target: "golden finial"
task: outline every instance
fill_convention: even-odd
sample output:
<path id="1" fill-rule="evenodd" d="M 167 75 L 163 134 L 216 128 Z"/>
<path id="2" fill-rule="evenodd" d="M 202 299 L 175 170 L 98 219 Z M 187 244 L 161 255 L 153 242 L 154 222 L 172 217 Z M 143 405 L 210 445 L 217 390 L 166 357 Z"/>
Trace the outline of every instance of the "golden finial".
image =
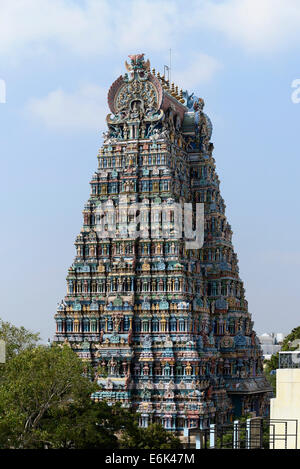
<path id="1" fill-rule="evenodd" d="M 176 98 L 175 86 L 173 82 L 172 84 L 171 89 L 171 95 Z"/>
<path id="2" fill-rule="evenodd" d="M 160 72 L 157 72 L 157 76 L 160 80 L 161 76 L 160 78 Z"/>
<path id="3" fill-rule="evenodd" d="M 155 68 L 152 69 L 152 73 L 155 77 Z"/>
<path id="4" fill-rule="evenodd" d="M 183 97 L 183 91 L 181 88 L 180 93 L 180 102 L 182 103 L 186 102 L 185 101 Z"/>

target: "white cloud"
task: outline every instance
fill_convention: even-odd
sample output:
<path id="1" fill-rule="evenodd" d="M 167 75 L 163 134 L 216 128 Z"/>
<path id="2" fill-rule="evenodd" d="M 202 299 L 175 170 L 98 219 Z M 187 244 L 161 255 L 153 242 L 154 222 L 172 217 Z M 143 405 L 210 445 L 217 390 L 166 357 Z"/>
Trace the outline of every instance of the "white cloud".
<path id="1" fill-rule="evenodd" d="M 160 52 L 172 46 L 175 60 L 177 54 L 179 66 L 172 67 L 172 77 L 178 86 L 192 90 L 213 77 L 222 66 L 219 60 L 200 51 L 199 38 L 205 29 L 213 33 L 217 31 L 242 47 L 256 51 L 269 52 L 299 42 L 300 0 L 190 0 L 188 10 L 182 1 L 160 0 L 17 0 L 0 0 L 0 56 L 21 57 L 29 52 L 43 54 L 57 49 L 83 57 L 97 58 L 111 55 L 136 52 Z M 95 86 L 81 88 L 77 93 L 70 93 L 60 89 L 52 91 L 45 97 L 32 99 L 27 106 L 31 113 L 42 121 L 50 128 L 95 129 L 102 125 L 107 111 L 106 104 L 106 91 Z M 186 52 L 186 58 L 182 55 Z"/>
<path id="2" fill-rule="evenodd" d="M 179 43 L 182 38 L 181 33 L 183 33 L 185 28 L 185 23 L 184 19 L 180 13 L 180 5 L 173 1 L 155 0 L 135 0 L 124 2 L 122 8 L 117 11 L 116 20 L 118 39 L 123 50 L 127 50 L 137 45 L 140 48 L 149 48 L 160 51 L 165 48 L 167 50 L 171 47 L 172 43 Z"/>
<path id="3" fill-rule="evenodd" d="M 73 2 L 61 0 L 20 0 L 16 1 L 2 0 L 1 5 L 0 28 L 0 53 L 21 52 L 28 47 L 35 49 L 36 47 L 40 48 L 42 44 L 49 45 L 53 43 L 78 53 L 101 53 L 105 47 L 105 43 L 111 39 L 113 32 L 110 26 L 109 17 L 111 13 L 108 2 L 104 0 L 87 0 L 84 8 Z"/>
<path id="4" fill-rule="evenodd" d="M 60 88 L 50 92 L 47 96 L 40 98 L 31 98 L 27 104 L 26 110 L 30 115 L 41 122 L 50 129 L 57 130 L 98 130 L 103 127 L 106 115 L 110 112 L 107 103 L 107 90 L 95 85 L 90 84 L 82 87 L 75 92 L 71 93 L 66 92 Z M 193 55 L 193 60 L 185 67 L 177 72 L 174 77 L 178 86 L 182 85 L 191 91 L 198 85 L 210 79 L 215 72 L 221 67 L 220 63 L 213 58 L 201 53 Z"/>
<path id="5" fill-rule="evenodd" d="M 113 51 L 144 48 L 148 47 L 152 50 L 159 50 L 163 47 L 170 47 L 171 40 L 176 41 L 176 37 L 184 27 L 176 2 L 170 2 L 162 0 L 86 0 L 81 2 L 62 0 L 0 0 L 0 53 L 5 54 L 21 52 L 28 48 L 40 50 L 44 44 L 46 48 L 56 44 L 76 54 L 85 55 L 109 54 Z"/>
<path id="6" fill-rule="evenodd" d="M 297 43 L 299 44 L 300 36 L 299 24 L 300 20 L 300 4 L 299 0 L 228 0 L 217 3 L 206 1 L 201 4 L 197 10 L 196 18 L 202 18 L 201 23 L 204 27 L 224 33 L 227 37 L 245 48 L 253 51 L 272 52 L 285 48 L 287 46 L 291 48 Z"/>
<path id="7" fill-rule="evenodd" d="M 214 33 L 218 31 L 239 45 L 257 51 L 275 51 L 283 47 L 299 43 L 300 37 L 299 25 L 300 17 L 300 0 L 189 0 L 188 4 L 178 0 L 13 0 L 0 0 L 0 55 L 12 56 L 31 51 L 40 53 L 55 46 L 80 56 L 96 56 L 127 51 L 132 52 L 138 50 L 159 51 L 170 48 L 184 48 L 187 53 L 197 50 L 199 42 L 195 37 L 200 37 L 204 29 Z"/>
<path id="8" fill-rule="evenodd" d="M 175 67 L 173 73 L 172 77 L 180 89 L 181 88 L 188 89 L 191 91 L 199 85 L 206 82 L 211 80 L 215 73 L 222 68 L 222 64 L 214 58 L 206 54 L 202 53 L 197 53 L 193 54 L 190 54 L 189 63 L 179 68 Z"/>
<path id="9" fill-rule="evenodd" d="M 72 93 L 67 93 L 60 89 L 55 90 L 49 93 L 46 97 L 38 99 L 36 98 L 30 100 L 26 108 L 30 115 L 42 122 L 47 127 L 51 129 L 70 130 L 98 130 L 103 127 L 108 110 L 106 103 L 106 99 L 107 91 L 95 85 L 85 85 L 79 91 Z"/>

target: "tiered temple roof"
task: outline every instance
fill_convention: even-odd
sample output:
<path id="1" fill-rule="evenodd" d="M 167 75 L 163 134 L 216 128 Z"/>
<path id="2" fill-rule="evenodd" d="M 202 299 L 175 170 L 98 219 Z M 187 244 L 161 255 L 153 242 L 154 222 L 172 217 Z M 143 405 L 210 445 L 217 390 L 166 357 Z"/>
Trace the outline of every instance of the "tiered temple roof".
<path id="1" fill-rule="evenodd" d="M 181 430 L 186 426 L 204 428 L 211 422 L 227 422 L 234 415 L 255 411 L 259 416 L 267 411 L 269 386 L 263 375 L 261 351 L 248 308 L 243 283 L 239 276 L 238 261 L 232 245 L 232 231 L 225 215 L 225 204 L 220 193 L 211 140 L 212 126 L 210 119 L 203 111 L 204 100 L 182 90 L 151 70 L 149 61 L 145 62 L 143 54 L 130 56 L 130 64 L 126 63 L 127 72 L 113 83 L 108 93 L 108 102 L 111 112 L 107 117 L 108 130 L 98 156 L 99 165 L 91 181 L 91 195 L 83 211 L 83 227 L 75 242 L 77 253 L 67 277 L 67 295 L 59 306 L 55 316 L 57 325 L 55 340 L 60 343 L 68 343 L 80 356 L 94 367 L 99 388 L 93 398 L 119 402 L 140 412 L 140 425 L 158 421 L 171 430 Z M 187 226 L 182 222 L 180 213 L 187 217 L 194 237 L 193 241 Z"/>

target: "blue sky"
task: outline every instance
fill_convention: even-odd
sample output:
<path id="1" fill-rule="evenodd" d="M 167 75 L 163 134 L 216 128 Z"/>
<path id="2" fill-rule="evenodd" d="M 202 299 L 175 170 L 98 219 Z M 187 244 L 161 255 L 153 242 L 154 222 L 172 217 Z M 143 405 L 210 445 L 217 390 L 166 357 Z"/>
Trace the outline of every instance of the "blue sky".
<path id="1" fill-rule="evenodd" d="M 248 302 L 258 332 L 287 331 L 300 324 L 299 311 L 300 224 L 299 217 L 299 139 L 300 105 L 292 102 L 292 81 L 300 77 L 299 53 L 300 37 L 300 2 L 296 0 L 199 0 L 195 1 L 131 0 L 0 0 L 0 79 L 6 83 L 6 103 L 0 103 L 0 154 L 1 160 L 0 183 L 2 228 L 0 233 L 1 285 L 0 317 L 41 333 L 44 340 L 53 336 L 56 304 L 65 295 L 66 287 L 65 277 L 75 255 L 73 243 L 82 226 L 81 210 L 89 195 L 89 180 L 97 166 L 97 154 L 108 111 L 106 97 L 109 86 L 124 70 L 124 63 L 128 54 L 144 52 L 156 69 L 162 71 L 172 48 L 172 79 L 179 88 L 186 88 L 205 99 L 205 111 L 212 119 L 217 171 L 221 180 L 221 191 L 227 206 L 227 216 L 234 232 L 233 240 L 239 259 L 240 273 L 245 285 Z"/>

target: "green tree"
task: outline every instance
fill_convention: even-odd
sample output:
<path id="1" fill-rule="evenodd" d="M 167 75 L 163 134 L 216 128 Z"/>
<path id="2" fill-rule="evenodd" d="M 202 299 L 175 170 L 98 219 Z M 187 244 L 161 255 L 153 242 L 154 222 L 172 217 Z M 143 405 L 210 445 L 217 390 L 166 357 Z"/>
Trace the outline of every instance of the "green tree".
<path id="1" fill-rule="evenodd" d="M 274 370 L 276 370 L 279 366 L 279 353 L 275 353 L 277 354 L 273 354 L 269 360 L 266 360 L 265 365 L 265 370 L 268 374 L 269 373 Z"/>
<path id="2" fill-rule="evenodd" d="M 265 361 L 264 372 L 266 377 L 268 381 L 271 385 L 272 386 L 274 395 L 276 394 L 276 370 L 278 369 L 279 365 L 279 353 L 277 353 L 272 355 L 270 359 Z"/>
<path id="3" fill-rule="evenodd" d="M 16 328 L 10 324 L 2 322 L 2 333 L 8 345 L 8 362 L 1 368 L 0 383 L 0 448 L 61 448 L 100 449 L 123 448 L 156 449 L 175 449 L 181 447 L 179 439 L 158 424 L 153 424 L 146 428 L 138 428 L 138 415 L 121 407 L 120 403 L 109 405 L 105 402 L 96 402 L 91 399 L 91 394 L 99 388 L 86 377 L 91 374 L 88 365 L 80 360 L 69 346 L 34 346 L 40 337 L 24 328 Z"/>
<path id="4" fill-rule="evenodd" d="M 291 351 L 296 349 L 298 347 L 291 347 L 291 342 L 292 342 L 297 339 L 300 339 L 300 326 L 295 328 L 291 331 L 291 333 L 286 336 L 282 344 L 282 351 Z"/>
<path id="5" fill-rule="evenodd" d="M 67 405 L 72 402 L 81 403 L 90 398 L 91 393 L 95 389 L 93 384 L 84 376 L 84 364 L 68 346 L 61 347 L 56 346 L 50 347 L 41 346 L 20 352 L 13 358 L 9 360 L 3 369 L 0 384 L 0 446 L 4 447 L 25 448 L 34 446 L 43 439 L 41 432 L 41 422 L 45 415 L 53 410 Z"/>
<path id="6" fill-rule="evenodd" d="M 5 365 L 0 381 L 0 448 L 60 448 L 99 449 L 120 448 L 121 435 L 132 440 L 133 436 L 137 434 L 139 448 L 148 443 L 148 437 L 141 432 L 137 425 L 137 416 L 130 411 L 122 408 L 120 403 L 111 406 L 104 402 L 95 402 L 91 399 L 91 395 L 98 387 L 86 377 L 89 369 L 68 346 L 54 346 L 50 347 L 40 346 L 19 353 Z"/>
<path id="7" fill-rule="evenodd" d="M 79 403 L 72 403 L 66 406 L 52 409 L 47 413 L 41 423 L 40 430 L 42 446 L 50 448 L 102 449 L 115 449 L 119 448 L 119 438 L 120 432 L 125 432 L 134 426 L 135 418 L 133 414 L 126 410 L 121 408 L 119 403 L 112 406 L 103 401 L 99 402 L 95 402 L 89 398 Z"/>
<path id="8" fill-rule="evenodd" d="M 265 360 L 265 366 L 264 370 L 267 378 L 273 388 L 274 396 L 276 393 L 276 370 L 279 366 L 279 352 L 271 356 L 270 360 Z M 285 338 L 282 344 L 281 351 L 292 351 L 297 349 L 297 346 L 292 348 L 292 342 L 297 339 L 300 339 L 300 326 L 293 329 Z"/>
<path id="9" fill-rule="evenodd" d="M 4 321 L 0 318 L 0 338 L 6 342 L 6 360 L 10 360 L 12 358 L 17 354 L 23 351 L 28 348 L 36 346 L 40 339 L 39 333 L 35 333 L 24 328 L 23 326 L 18 328 L 10 323 Z"/>
<path id="10" fill-rule="evenodd" d="M 163 428 L 160 424 L 156 423 L 155 424 L 151 424 L 146 428 L 141 428 L 136 424 L 126 430 L 123 434 L 120 442 L 121 448 L 132 449 L 130 448 L 141 449 L 178 449 L 182 447 L 179 439 L 173 433 L 169 432 Z"/>

